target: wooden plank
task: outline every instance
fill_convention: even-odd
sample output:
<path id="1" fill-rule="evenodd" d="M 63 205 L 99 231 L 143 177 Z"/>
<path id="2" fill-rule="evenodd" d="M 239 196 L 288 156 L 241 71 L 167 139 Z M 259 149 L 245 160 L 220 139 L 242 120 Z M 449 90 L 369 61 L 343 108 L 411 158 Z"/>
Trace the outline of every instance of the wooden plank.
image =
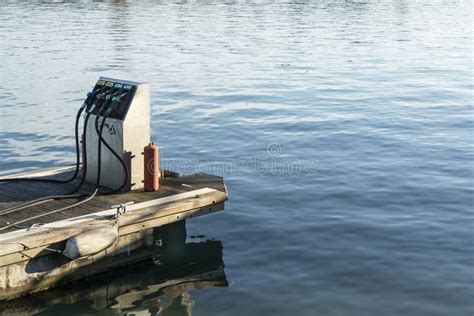
<path id="1" fill-rule="evenodd" d="M 14 187 L 7 183 L 8 184 L 2 184 L 0 188 L 2 195 L 11 198 L 15 199 L 20 202 L 23 202 L 31 200 L 40 197 L 40 195 L 36 195 L 31 193 L 31 192 L 20 190 Z"/>
<path id="2" fill-rule="evenodd" d="M 5 187 L 4 186 L 2 190 L 2 194 L 3 194 L 14 197 L 16 196 L 16 200 L 22 202 L 27 202 L 39 197 L 35 196 L 33 199 L 32 196 L 29 192 L 22 191 L 12 187 L 8 186 Z M 36 206 L 35 208 L 40 211 L 44 211 L 49 210 L 49 209 L 42 206 Z M 8 207 L 3 207 L 4 204 L 2 202 L 2 210 L 7 208 Z M 5 215 L 0 217 L 1 218 L 5 219 Z"/>
<path id="3" fill-rule="evenodd" d="M 51 195 L 59 195 L 69 193 L 74 186 L 72 185 L 60 185 L 56 184 L 32 182 L 33 183 L 15 182 L 9 188 L 13 187 L 23 191 L 32 193 L 36 195 L 46 196 Z M 49 215 L 41 218 L 40 222 L 46 223 L 90 213 L 101 211 L 110 207 L 106 202 L 95 199 L 88 202 L 87 205 L 77 206 L 73 208 L 53 215 Z M 47 212 L 44 210 L 53 210 L 65 207 L 75 203 L 80 200 L 76 199 L 66 199 L 60 200 L 50 201 L 41 205 L 40 207 L 36 206 L 27 208 L 19 212 L 18 215 L 2 216 L 7 220 L 11 222 L 24 219 L 30 216 L 38 214 L 40 212 Z M 65 186 L 69 186 L 69 188 L 65 188 Z"/>
<path id="4" fill-rule="evenodd" d="M 15 204 L 19 204 L 19 203 L 17 199 L 13 197 L 4 196 L 0 190 L 0 205 L 2 208 L 11 206 Z"/>
<path id="5" fill-rule="evenodd" d="M 177 212 L 165 215 L 139 223 L 133 223 L 120 228 L 120 235 L 124 235 L 150 228 L 185 219 L 218 211 L 223 209 L 223 203 L 218 203 L 212 207 L 208 205 L 191 210 Z M 10 253 L 0 257 L 0 266 L 8 265 L 16 262 L 23 261 L 49 254 L 51 248 L 57 249 L 59 248 L 51 244 L 44 245 L 33 248 L 28 246 L 24 243 L 20 243 L 14 251 L 10 247 Z M 69 234 L 71 234 L 69 238 L 82 232 L 78 227 L 63 232 Z M 88 227 L 88 230 L 97 227 L 104 226 L 95 224 Z M 63 244 L 60 248 L 62 249 L 64 246 Z M 178 214 L 181 216 L 176 216 Z"/>
<path id="6" fill-rule="evenodd" d="M 103 196 L 99 196 L 83 205 L 55 214 L 46 216 L 23 225 L 28 226 L 38 222 L 47 223 L 60 220 L 97 212 L 107 209 L 114 205 L 132 201 L 136 203 L 144 202 L 156 197 L 156 194 L 141 192 L 140 193 L 132 191 L 128 193 Z M 0 217 L 0 218 L 9 222 L 15 222 L 39 214 L 65 207 L 77 202 L 80 199 L 69 199 L 65 200 L 50 201 L 39 206 L 30 207 L 13 214 L 8 214 Z M 40 192 L 40 183 L 34 183 L 34 185 L 24 184 L 15 185 L 15 187 L 24 191 L 29 190 L 32 192 Z M 162 197 L 174 194 L 176 190 L 170 190 L 166 188 L 161 188 L 159 192 L 159 196 Z M 50 185 L 46 195 L 57 193 L 52 190 L 55 190 L 54 185 Z"/>
<path id="7" fill-rule="evenodd" d="M 145 229 L 157 227 L 165 225 L 171 223 L 207 214 L 223 210 L 224 208 L 224 202 L 222 202 L 212 205 L 204 206 L 200 208 L 188 210 L 189 211 L 181 211 L 152 219 L 146 220 L 142 222 L 138 222 L 127 225 L 120 227 L 119 231 L 120 235 L 124 235 L 136 232 Z"/>
<path id="8" fill-rule="evenodd" d="M 0 215 L 0 218 L 9 222 L 15 222 L 38 214 L 47 212 L 67 206 L 78 201 L 78 199 L 73 199 L 69 200 L 61 200 L 49 201 L 45 203 L 25 208 L 17 212 L 4 215 Z M 31 183 L 13 182 L 8 186 L 8 190 L 5 190 L 6 193 L 9 190 L 16 190 L 15 192 L 22 191 L 25 195 L 30 194 L 34 194 L 40 197 L 56 194 L 63 194 L 67 191 L 58 184 L 42 183 L 33 182 Z M 71 217 L 72 216 L 66 212 L 62 212 L 42 218 L 39 220 L 34 221 L 34 223 L 43 223 L 55 221 Z M 91 212 L 103 210 L 102 208 L 99 209 L 91 210 L 84 209 L 84 212 Z M 7 208 L 2 202 L 0 211 Z M 33 224 L 33 222 L 29 223 L 25 223 L 26 226 Z"/>
<path id="9" fill-rule="evenodd" d="M 155 217 L 166 213 L 192 209 L 224 201 L 228 197 L 224 193 L 211 189 L 201 189 L 198 190 L 132 205 L 127 208 L 127 213 L 120 218 L 120 225 L 124 225 L 132 221 L 144 220 L 148 217 Z M 0 235 L 0 242 L 21 242 L 31 247 L 41 245 L 41 243 L 51 243 L 67 239 L 62 232 L 56 233 L 55 229 L 66 229 L 71 227 L 76 227 L 79 225 L 87 225 L 99 221 L 102 223 L 117 213 L 115 209 L 110 209 L 101 212 L 53 223 L 46 224 L 39 229 L 34 231 L 30 231 L 25 229 L 7 233 Z M 46 237 L 46 241 L 42 238 Z"/>
<path id="10" fill-rule="evenodd" d="M 133 201 L 137 204 L 128 207 L 129 212 L 120 218 L 119 223 L 121 233 L 127 234 L 139 229 L 162 225 L 172 221 L 177 221 L 190 217 L 204 214 L 209 211 L 221 209 L 221 205 L 227 198 L 227 192 L 222 178 L 203 174 L 161 179 L 160 190 L 156 192 L 146 192 L 139 190 L 126 193 L 96 197 L 85 205 L 78 206 L 64 212 L 46 216 L 40 219 L 47 224 L 34 229 L 10 229 L 13 231 L 0 233 L 0 261 L 4 259 L 5 254 L 17 251 L 16 255 L 25 256 L 21 253 L 25 246 L 32 251 L 29 255 L 34 257 L 34 249 L 41 247 L 46 247 L 65 240 L 72 236 L 95 227 L 108 223 L 117 210 L 111 209 L 112 205 Z M 0 183 L 0 210 L 15 204 L 14 202 L 67 191 L 73 184 L 66 186 L 58 184 L 31 182 Z M 31 216 L 57 209 L 75 203 L 77 199 L 53 201 L 27 209 L 23 212 L 9 216 L 0 216 L 0 219 L 21 220 Z M 65 167 L 26 173 L 23 174 L 30 177 L 38 175 L 60 177 L 65 177 L 61 172 Z M 33 222 L 26 222 L 25 225 L 29 225 Z M 5 176 L 16 177 L 17 175 Z"/>
<path id="11" fill-rule="evenodd" d="M 15 182 L 8 182 L 8 186 L 16 188 L 23 190 L 27 192 L 32 191 L 43 195 L 60 194 L 64 194 L 70 191 L 74 188 L 74 185 L 67 183 L 63 184 L 43 182 L 27 182 L 17 181 L 19 182 L 13 181 Z"/>
<path id="12" fill-rule="evenodd" d="M 209 187 L 221 191 L 226 191 L 223 179 L 222 177 L 199 173 L 201 174 L 195 174 L 182 177 L 172 178 L 165 178 L 160 182 L 164 185 L 180 188 L 189 188 L 192 190 L 198 189 L 204 187 Z"/>
<path id="13" fill-rule="evenodd" d="M 156 227 L 183 220 L 220 211 L 224 209 L 224 203 L 222 202 L 210 206 L 206 206 L 194 209 L 175 213 L 158 217 L 152 219 L 123 226 L 119 228 L 119 235 L 122 236 L 151 228 Z M 0 257 L 0 267 L 20 262 L 38 258 L 64 249 L 64 242 L 60 242 L 55 244 L 44 245 L 34 248 L 25 248 L 24 244 L 17 244 L 16 251 Z M 95 227 L 102 227 L 103 225 L 96 225 Z M 89 229 L 94 228 L 92 225 Z M 78 230 L 77 235 L 81 232 Z"/>
<path id="14" fill-rule="evenodd" d="M 23 224 L 27 226 L 39 221 L 47 224 L 38 229 L 29 230 L 12 228 L 8 231 L 0 232 L 0 241 L 7 241 L 14 236 L 19 236 L 22 242 L 29 242 L 28 247 L 40 244 L 46 245 L 66 239 L 73 233 L 84 231 L 95 225 L 104 223 L 117 210 L 111 210 L 112 205 L 133 201 L 137 204 L 127 209 L 135 211 L 124 215 L 120 220 L 120 225 L 127 225 L 138 224 L 158 217 L 173 216 L 173 212 L 178 213 L 222 202 L 227 199 L 227 193 L 222 177 L 203 174 L 161 179 L 160 190 L 156 192 L 146 192 L 139 190 L 126 193 L 103 196 L 98 196 L 86 204 L 72 208 L 61 213 L 52 214 Z M 12 200 L 20 201 L 35 198 L 44 195 L 43 184 L 35 182 L 29 183 L 23 183 L 17 182 L 12 185 L 8 184 L 0 184 L 0 210 L 12 205 Z M 0 216 L 0 220 L 4 219 L 12 222 L 25 219 L 35 215 L 48 212 L 75 203 L 78 199 L 54 201 L 32 207 L 21 212 L 8 216 Z M 25 173 L 24 176 L 51 175 L 58 177 L 65 177 L 60 171 L 65 168 L 48 169 L 35 172 Z M 58 192 L 57 188 L 66 192 L 67 187 L 54 184 L 44 185 L 49 193 Z M 195 191 L 201 191 L 199 198 L 191 197 Z M 204 191 L 195 190 L 209 185 Z M 50 225 L 54 232 L 49 229 Z M 158 204 L 153 204 L 158 200 Z"/>

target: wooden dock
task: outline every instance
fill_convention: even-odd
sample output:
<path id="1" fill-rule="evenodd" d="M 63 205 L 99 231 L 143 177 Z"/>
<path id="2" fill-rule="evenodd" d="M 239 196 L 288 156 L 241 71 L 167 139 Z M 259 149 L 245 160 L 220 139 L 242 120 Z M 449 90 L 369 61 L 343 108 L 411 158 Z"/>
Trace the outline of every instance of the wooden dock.
<path id="1" fill-rule="evenodd" d="M 151 246 L 153 229 L 165 225 L 190 218 L 222 210 L 228 195 L 222 178 L 206 174 L 195 174 L 183 177 L 163 170 L 165 177 L 160 180 L 160 189 L 156 192 L 146 192 L 138 190 L 120 194 L 101 195 L 86 203 L 57 213 L 51 211 L 76 203 L 79 199 L 56 200 L 26 208 L 17 212 L 1 215 L 3 210 L 21 203 L 45 196 L 70 192 L 77 183 L 62 184 L 37 182 L 0 182 L 0 299 L 6 299 L 77 280 L 99 272 L 130 263 L 127 259 L 131 252 L 139 252 L 141 248 Z M 72 260 L 60 255 L 68 239 L 94 229 L 110 225 L 117 225 L 119 239 L 113 246 L 93 256 Z M 27 173 L 11 175 L 7 177 L 49 177 L 57 179 L 67 179 L 72 173 L 71 167 L 59 167 Z M 132 202 L 119 217 L 116 209 L 112 206 Z M 94 189 L 86 186 L 82 189 L 81 193 L 89 193 Z M 133 261 L 139 261 L 139 256 L 133 256 Z M 19 224 L 9 227 L 13 222 Z"/>

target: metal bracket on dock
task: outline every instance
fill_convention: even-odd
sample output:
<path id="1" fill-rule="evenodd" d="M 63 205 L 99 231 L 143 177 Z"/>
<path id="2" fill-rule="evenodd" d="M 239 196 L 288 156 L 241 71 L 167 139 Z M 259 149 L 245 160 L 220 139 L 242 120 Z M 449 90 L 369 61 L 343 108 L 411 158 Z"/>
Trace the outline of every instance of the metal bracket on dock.
<path id="1" fill-rule="evenodd" d="M 116 217 L 117 219 L 121 216 L 125 214 L 127 211 L 126 207 L 134 204 L 134 202 L 133 201 L 129 201 L 131 202 L 121 203 L 122 204 L 112 206 L 111 208 L 115 208 L 117 210 Z"/>
<path id="2" fill-rule="evenodd" d="M 28 226 L 28 231 L 34 230 L 38 228 L 39 228 L 45 224 L 43 223 L 36 223 L 32 224 L 29 228 Z"/>

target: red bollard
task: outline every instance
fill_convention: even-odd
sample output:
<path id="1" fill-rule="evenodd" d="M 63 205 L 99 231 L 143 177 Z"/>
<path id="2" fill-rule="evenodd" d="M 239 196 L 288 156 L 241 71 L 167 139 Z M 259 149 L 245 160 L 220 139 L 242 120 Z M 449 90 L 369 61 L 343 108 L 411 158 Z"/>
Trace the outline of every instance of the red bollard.
<path id="1" fill-rule="evenodd" d="M 152 191 L 157 191 L 159 188 L 159 172 L 160 174 L 159 165 L 159 151 L 157 145 L 151 143 L 144 148 L 144 183 L 145 191 L 151 192 Z"/>

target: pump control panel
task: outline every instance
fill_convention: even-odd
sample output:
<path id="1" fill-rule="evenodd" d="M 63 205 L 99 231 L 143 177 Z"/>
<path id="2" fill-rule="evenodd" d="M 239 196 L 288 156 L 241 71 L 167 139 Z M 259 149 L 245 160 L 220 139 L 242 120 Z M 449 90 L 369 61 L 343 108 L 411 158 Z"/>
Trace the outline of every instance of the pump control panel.
<path id="1" fill-rule="evenodd" d="M 129 169 L 128 189 L 136 189 L 143 188 L 144 167 L 142 150 L 150 141 L 150 122 L 149 89 L 148 83 L 138 82 L 101 77 L 88 94 L 85 102 L 86 106 L 84 116 L 87 132 L 85 137 L 87 165 L 86 181 L 93 183 L 97 176 L 99 162 L 101 166 L 100 185 L 115 189 L 119 188 L 123 183 L 125 175 L 122 165 L 109 149 L 104 146 L 101 149 L 101 161 L 98 160 L 99 126 L 103 125 L 102 137 L 113 150 L 122 157 Z"/>
<path id="2" fill-rule="evenodd" d="M 97 114 L 100 109 L 105 108 L 101 115 L 107 117 L 122 120 L 124 119 L 130 106 L 137 88 L 137 84 L 133 82 L 121 82 L 118 80 L 111 81 L 113 79 L 108 79 L 109 81 L 103 80 L 99 80 L 94 87 L 93 91 L 97 91 L 95 98 L 95 105 L 91 109 L 92 114 Z"/>

